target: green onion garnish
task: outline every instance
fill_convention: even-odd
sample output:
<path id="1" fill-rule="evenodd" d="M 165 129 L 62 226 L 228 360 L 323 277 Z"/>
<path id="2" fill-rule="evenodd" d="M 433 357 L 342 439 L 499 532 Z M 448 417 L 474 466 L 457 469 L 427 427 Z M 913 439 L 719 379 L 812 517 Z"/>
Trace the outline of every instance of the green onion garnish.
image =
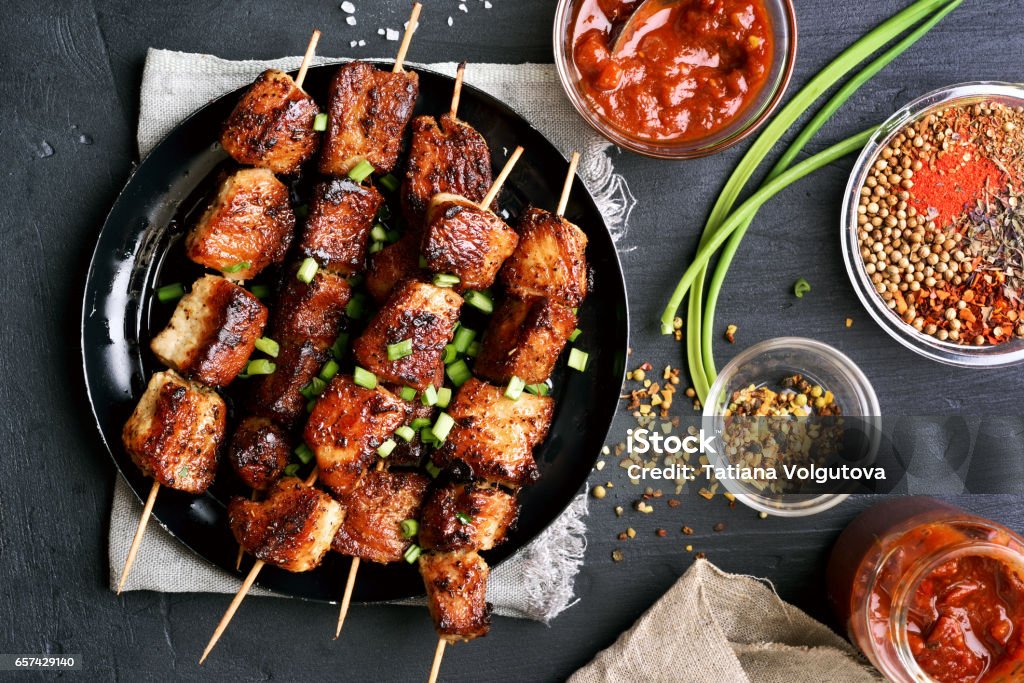
<path id="1" fill-rule="evenodd" d="M 574 347 L 570 351 L 568 362 L 568 366 L 581 372 L 585 371 L 589 358 L 589 354 Z"/>
<path id="2" fill-rule="evenodd" d="M 317 263 L 312 257 L 307 257 L 302 262 L 297 272 L 296 276 L 299 281 L 309 284 L 315 276 L 319 268 Z"/>
<path id="3" fill-rule="evenodd" d="M 303 464 L 308 464 L 313 459 L 315 455 L 308 445 L 302 442 L 294 451 L 295 454 Z"/>
<path id="4" fill-rule="evenodd" d="M 439 442 L 443 442 L 446 438 L 455 424 L 454 420 L 450 415 L 445 412 L 440 412 L 431 430 L 433 435 Z"/>
<path id="5" fill-rule="evenodd" d="M 346 306 L 346 313 L 350 319 L 357 320 L 361 319 L 365 315 L 366 307 L 366 302 L 365 297 L 361 292 L 352 297 Z"/>
<path id="6" fill-rule="evenodd" d="M 438 395 L 436 388 L 432 385 L 428 385 L 428 387 L 422 392 L 421 401 L 424 406 L 433 406 L 437 405 Z"/>
<path id="7" fill-rule="evenodd" d="M 394 440 L 389 438 L 384 441 L 377 449 L 377 453 L 379 457 L 385 458 L 389 456 L 396 446 L 397 444 Z"/>
<path id="8" fill-rule="evenodd" d="M 312 400 L 321 395 L 327 386 L 325 381 L 318 377 L 314 377 L 311 381 L 300 389 L 300 393 L 307 399 Z"/>
<path id="9" fill-rule="evenodd" d="M 476 338 L 476 331 L 472 329 L 460 326 L 455 332 L 452 343 L 456 351 L 460 353 L 465 353 L 468 349 L 469 344 Z"/>
<path id="10" fill-rule="evenodd" d="M 272 357 L 277 357 L 280 349 L 279 344 L 273 339 L 266 337 L 262 337 L 255 341 L 255 348 Z"/>
<path id="11" fill-rule="evenodd" d="M 458 352 L 453 344 L 446 344 L 443 350 L 442 360 L 445 365 L 455 362 L 458 358 Z"/>
<path id="12" fill-rule="evenodd" d="M 255 359 L 248 362 L 245 373 L 250 376 L 257 375 L 268 375 L 273 373 L 276 369 L 276 365 L 272 362 L 266 359 Z"/>
<path id="13" fill-rule="evenodd" d="M 448 407 L 452 398 L 452 389 L 448 387 L 443 387 L 437 390 L 437 398 L 436 407 L 444 409 Z"/>
<path id="14" fill-rule="evenodd" d="M 361 367 L 355 366 L 353 373 L 353 380 L 355 384 L 363 388 L 372 389 L 376 388 L 377 384 L 377 378 L 373 373 Z"/>
<path id="15" fill-rule="evenodd" d="M 387 345 L 387 356 L 388 360 L 393 361 L 403 359 L 413 354 L 413 343 L 411 338 L 408 338 L 396 343 Z"/>
<path id="16" fill-rule="evenodd" d="M 503 395 L 512 400 L 518 400 L 526 386 L 525 382 L 520 378 L 513 375 L 510 380 Z"/>
<path id="17" fill-rule="evenodd" d="M 418 258 L 418 264 L 420 269 L 425 269 L 428 265 L 427 259 L 421 253 Z"/>
<path id="18" fill-rule="evenodd" d="M 568 338 L 568 342 L 575 342 L 581 334 L 583 332 L 579 328 L 575 328 Z"/>
<path id="19" fill-rule="evenodd" d="M 493 314 L 494 304 L 492 297 L 486 292 L 473 290 L 466 293 L 464 299 L 466 304 L 470 305 L 486 314 Z"/>
<path id="20" fill-rule="evenodd" d="M 410 544 L 410 546 L 404 551 L 403 556 L 406 562 L 410 564 L 416 563 L 422 552 L 422 550 L 417 544 Z"/>
<path id="21" fill-rule="evenodd" d="M 395 435 L 401 438 L 408 443 L 412 441 L 416 434 L 416 431 L 408 425 L 404 425 L 395 430 Z"/>
<path id="22" fill-rule="evenodd" d="M 466 381 L 472 377 L 472 373 L 463 359 L 451 364 L 446 367 L 446 373 L 449 378 L 456 387 L 462 386 Z"/>
<path id="23" fill-rule="evenodd" d="M 467 525 L 472 524 L 473 520 L 471 516 L 464 512 L 459 511 L 454 514 L 456 518 L 462 525 Z"/>
<path id="24" fill-rule="evenodd" d="M 174 283 L 158 288 L 156 291 L 157 298 L 162 303 L 168 303 L 180 299 L 185 293 L 184 286 L 180 283 Z"/>
<path id="25" fill-rule="evenodd" d="M 432 461 L 428 461 L 425 466 L 425 469 L 432 478 L 437 478 L 441 471 Z"/>
<path id="26" fill-rule="evenodd" d="M 398 241 L 401 236 L 401 232 L 398 230 L 387 230 L 387 237 L 386 241 L 389 243 L 393 243 Z"/>
<path id="27" fill-rule="evenodd" d="M 349 338 L 349 334 L 344 332 L 339 334 L 331 348 L 332 355 L 337 359 L 341 359 L 344 354 Z"/>
<path id="28" fill-rule="evenodd" d="M 327 129 L 328 117 L 328 113 L 319 113 L 314 117 L 313 128 L 314 131 L 322 132 Z"/>
<path id="29" fill-rule="evenodd" d="M 319 374 L 319 377 L 326 382 L 329 382 L 339 371 L 340 367 L 336 360 L 332 358 L 324 365 Z"/>
<path id="30" fill-rule="evenodd" d="M 317 401 L 316 397 L 308 400 L 306 405 L 306 409 L 307 413 L 312 413 L 316 407 Z"/>
<path id="31" fill-rule="evenodd" d="M 423 444 L 436 446 L 440 445 L 429 426 L 421 429 L 420 432 L 420 439 Z"/>
<path id="32" fill-rule="evenodd" d="M 419 527 L 418 521 L 412 518 L 403 520 L 400 524 L 401 532 L 404 538 L 410 539 L 417 535 Z"/>
<path id="33" fill-rule="evenodd" d="M 370 235 L 372 240 L 382 242 L 387 241 L 387 237 L 388 237 L 386 228 L 382 224 L 377 224 L 373 226 Z"/>
<path id="34" fill-rule="evenodd" d="M 802 298 L 807 293 L 811 291 L 811 285 L 806 279 L 801 277 L 794 283 L 794 295 L 798 298 Z"/>
<path id="35" fill-rule="evenodd" d="M 413 387 L 405 386 L 400 391 L 400 396 L 403 400 L 408 401 L 412 401 L 416 398 L 417 392 Z"/>
<path id="36" fill-rule="evenodd" d="M 530 384 L 525 387 L 525 391 L 534 395 L 541 396 L 546 396 L 549 392 L 549 388 L 547 384 L 543 383 L 538 383 L 536 384 Z"/>
<path id="37" fill-rule="evenodd" d="M 460 283 L 460 279 L 459 276 L 448 274 L 435 274 L 432 281 L 435 286 L 446 288 L 450 288 Z M 426 267 L 425 262 L 423 267 Z"/>
<path id="38" fill-rule="evenodd" d="M 246 261 L 242 261 L 231 265 L 222 269 L 222 272 L 231 274 L 236 273 L 242 270 L 249 269 L 251 266 L 250 262 Z"/>
<path id="39" fill-rule="evenodd" d="M 365 279 L 364 275 L 362 273 L 358 273 L 351 276 L 347 279 L 348 284 L 353 288 L 357 287 L 363 283 Z"/>
<path id="40" fill-rule="evenodd" d="M 466 356 L 474 358 L 478 356 L 481 349 L 481 343 L 478 341 L 474 341 L 467 347 Z"/>
<path id="41" fill-rule="evenodd" d="M 352 168 L 348 173 L 348 177 L 355 182 L 360 183 L 372 174 L 375 170 L 372 164 L 364 158 Z"/>
<path id="42" fill-rule="evenodd" d="M 368 251 L 370 255 L 375 254 L 383 250 L 386 245 L 385 242 L 379 241 L 373 241 Z"/>
<path id="43" fill-rule="evenodd" d="M 296 463 L 291 463 L 286 465 L 283 471 L 285 476 L 295 476 L 300 468 L 300 464 Z"/>
<path id="44" fill-rule="evenodd" d="M 260 299 L 264 298 L 270 294 L 270 287 L 267 285 L 259 284 L 255 284 L 250 287 L 250 293 L 254 296 Z"/>
<path id="45" fill-rule="evenodd" d="M 398 189 L 400 182 L 394 175 L 389 173 L 383 176 L 378 179 L 379 184 L 384 187 L 387 191 L 392 192 Z"/>
<path id="46" fill-rule="evenodd" d="M 431 420 L 428 418 L 422 417 L 420 418 L 416 418 L 411 421 L 409 426 L 414 430 L 420 430 L 425 427 L 427 427 L 431 424 Z"/>

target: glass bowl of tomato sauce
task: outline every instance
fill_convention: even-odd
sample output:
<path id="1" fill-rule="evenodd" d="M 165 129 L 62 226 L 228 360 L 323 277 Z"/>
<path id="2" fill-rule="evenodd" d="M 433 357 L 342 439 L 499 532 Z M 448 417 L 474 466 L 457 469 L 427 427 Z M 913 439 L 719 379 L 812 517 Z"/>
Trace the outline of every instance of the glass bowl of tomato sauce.
<path id="1" fill-rule="evenodd" d="M 586 121 L 606 138 L 623 148 L 651 157 L 673 159 L 702 157 L 723 150 L 750 135 L 771 115 L 783 96 L 795 62 L 797 39 L 795 12 L 791 0 L 650 0 L 652 4 L 637 0 L 560 0 L 554 23 L 554 55 L 560 80 L 572 104 Z"/>
<path id="2" fill-rule="evenodd" d="M 885 677 L 895 683 L 1006 683 L 1024 681 L 1024 539 L 1004 526 L 928 497 L 898 497 L 882 502 L 859 515 L 838 538 L 829 560 L 827 579 L 830 603 L 852 640 Z"/>

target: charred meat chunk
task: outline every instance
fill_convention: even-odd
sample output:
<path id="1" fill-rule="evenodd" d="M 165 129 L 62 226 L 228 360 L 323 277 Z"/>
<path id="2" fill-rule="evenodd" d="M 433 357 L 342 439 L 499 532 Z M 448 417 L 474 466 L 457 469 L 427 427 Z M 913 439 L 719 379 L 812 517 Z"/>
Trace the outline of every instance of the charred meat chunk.
<path id="1" fill-rule="evenodd" d="M 325 269 L 344 274 L 353 274 L 364 270 L 368 237 L 384 198 L 377 189 L 369 185 L 361 185 L 347 179 L 334 179 L 318 184 L 315 189 L 300 248 L 303 254 L 315 258 Z"/>
<path id="2" fill-rule="evenodd" d="M 385 302 L 397 284 L 405 280 L 418 277 L 422 271 L 419 264 L 421 235 L 411 231 L 401 236 L 397 242 L 388 245 L 376 253 L 370 256 L 365 283 L 368 291 L 376 302 Z"/>
<path id="3" fill-rule="evenodd" d="M 514 252 L 505 263 L 498 278 L 507 291 L 521 297 L 534 296 L 544 296 L 571 308 L 579 306 L 587 294 L 587 268 L 585 252 L 588 241 L 584 232 L 577 226 L 556 214 L 532 207 L 521 217 L 517 227 L 519 242 Z"/>
<path id="4" fill-rule="evenodd" d="M 257 383 L 249 401 L 249 408 L 253 414 L 269 418 L 289 427 L 293 426 L 301 416 L 305 416 L 306 397 L 300 392 L 317 375 L 330 356 L 329 351 L 309 341 L 295 341 L 284 338 L 279 344 L 279 354 L 274 360 L 276 368 L 273 373 L 249 380 Z"/>
<path id="5" fill-rule="evenodd" d="M 308 284 L 295 277 L 297 267 L 290 270 L 284 279 L 271 319 L 272 338 L 280 342 L 285 340 L 297 342 L 307 340 L 320 349 L 326 349 L 334 343 L 348 303 L 351 297 L 351 289 L 345 277 L 320 269 Z"/>
<path id="6" fill-rule="evenodd" d="M 514 252 L 519 236 L 495 214 L 461 197 L 442 193 L 431 200 L 422 246 L 422 252 L 430 272 L 457 275 L 461 279 L 456 288 L 460 291 L 486 289 L 492 285 L 503 263 Z"/>
<path id="7" fill-rule="evenodd" d="M 414 472 L 369 471 L 358 487 L 340 495 L 339 501 L 346 511 L 345 519 L 334 538 L 331 549 L 340 553 L 379 563 L 395 562 L 401 560 L 411 541 L 403 536 L 401 526 L 402 520 L 418 518 L 428 480 L 425 476 Z"/>
<path id="8" fill-rule="evenodd" d="M 486 602 L 487 581 L 489 574 L 487 563 L 473 550 L 452 552 L 425 553 L 420 556 L 419 567 L 426 588 L 428 608 L 438 635 L 449 642 L 467 641 L 487 634 L 490 626 L 491 605 Z"/>
<path id="9" fill-rule="evenodd" d="M 515 497 L 499 488 L 475 484 L 449 483 L 432 489 L 425 500 L 420 520 L 419 543 L 424 548 L 446 552 L 460 550 L 489 550 L 504 541 L 507 533 L 517 522 L 519 508 Z"/>
<path id="10" fill-rule="evenodd" d="M 264 417 L 250 416 L 243 419 L 235 429 L 228 452 L 228 459 L 234 470 L 245 484 L 257 491 L 264 490 L 274 483 L 282 474 L 290 459 L 291 449 L 287 433 L 274 422 Z"/>
<path id="11" fill-rule="evenodd" d="M 499 384 L 507 384 L 514 375 L 529 384 L 545 382 L 549 377 L 560 354 L 576 326 L 577 320 L 571 309 L 546 297 L 529 296 L 523 300 L 509 296 L 496 308 L 481 342 L 481 350 L 474 364 L 474 372 L 484 378 Z"/>

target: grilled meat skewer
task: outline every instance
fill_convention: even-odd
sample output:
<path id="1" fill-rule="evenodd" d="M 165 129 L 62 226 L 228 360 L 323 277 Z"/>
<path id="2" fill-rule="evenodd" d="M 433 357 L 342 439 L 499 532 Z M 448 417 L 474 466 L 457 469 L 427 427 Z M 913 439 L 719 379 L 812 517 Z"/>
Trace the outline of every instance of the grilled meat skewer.
<path id="1" fill-rule="evenodd" d="M 382 470 L 366 472 L 359 486 L 340 495 L 338 499 L 346 511 L 345 518 L 334 538 L 331 546 L 334 551 L 373 562 L 387 563 L 400 561 L 412 542 L 402 534 L 401 524 L 405 519 L 418 519 L 429 479 L 416 472 L 391 472 Z"/>

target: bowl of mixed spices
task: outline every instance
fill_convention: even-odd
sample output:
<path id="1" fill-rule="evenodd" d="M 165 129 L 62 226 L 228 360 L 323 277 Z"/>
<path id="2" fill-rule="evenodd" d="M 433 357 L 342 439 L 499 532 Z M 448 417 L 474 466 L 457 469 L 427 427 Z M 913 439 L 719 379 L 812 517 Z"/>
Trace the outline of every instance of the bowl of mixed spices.
<path id="1" fill-rule="evenodd" d="M 1014 83 L 976 82 L 953 86 L 925 95 L 898 111 L 881 127 L 862 152 L 849 181 L 842 225 L 844 257 L 853 286 L 871 315 L 894 339 L 923 356 L 945 363 L 971 367 L 1000 367 L 1024 361 L 1024 87 Z"/>

